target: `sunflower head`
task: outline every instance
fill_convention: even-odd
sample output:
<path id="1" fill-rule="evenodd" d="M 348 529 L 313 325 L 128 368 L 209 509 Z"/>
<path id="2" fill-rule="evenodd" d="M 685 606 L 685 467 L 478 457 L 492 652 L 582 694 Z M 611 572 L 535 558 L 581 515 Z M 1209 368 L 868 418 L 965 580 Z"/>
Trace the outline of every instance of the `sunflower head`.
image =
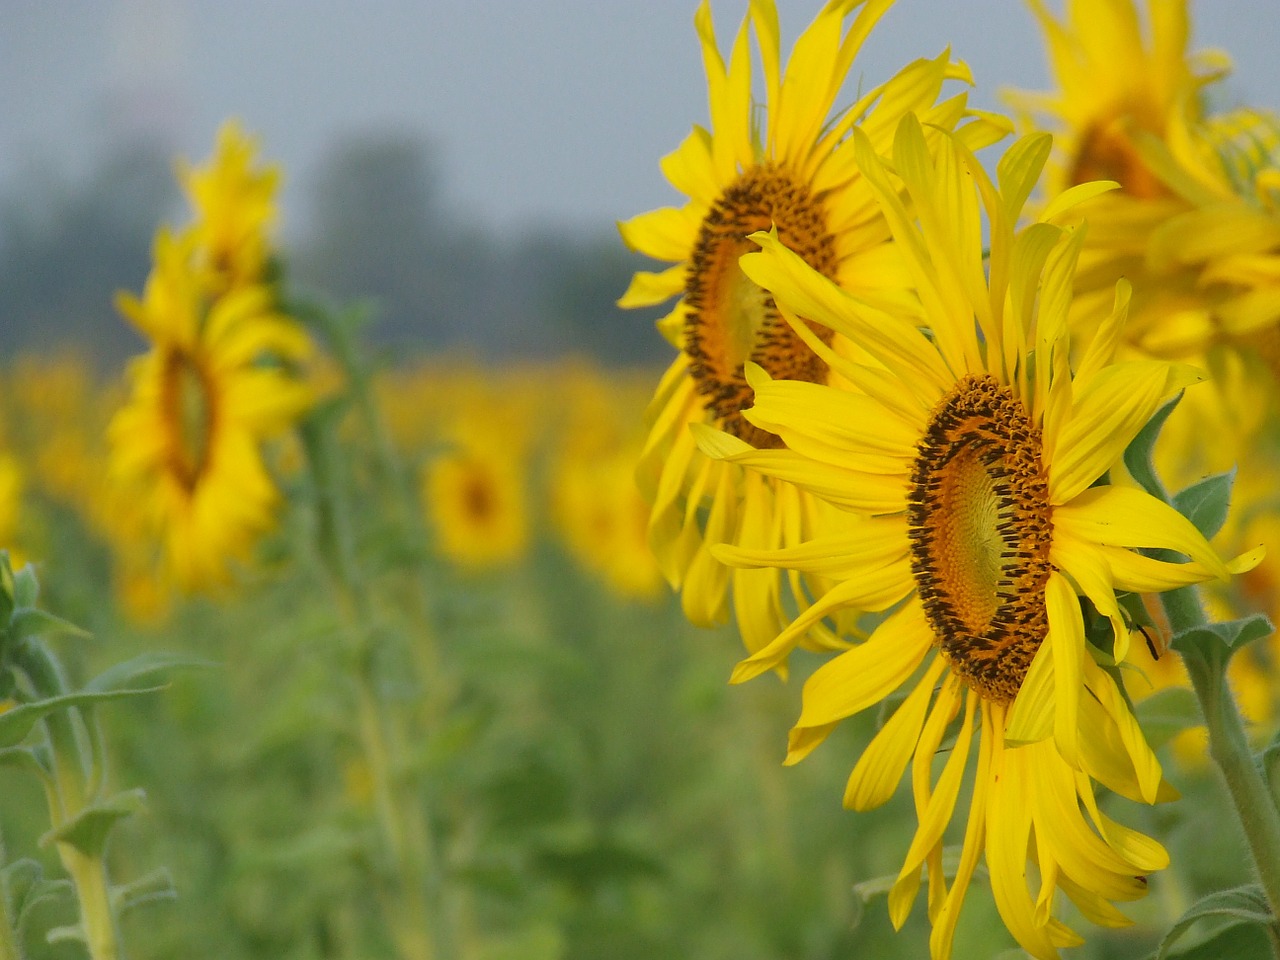
<path id="1" fill-rule="evenodd" d="M 688 198 L 682 206 L 655 210 L 619 224 L 624 241 L 633 249 L 671 265 L 661 272 L 637 272 L 620 305 L 647 306 L 677 298 L 659 328 L 678 351 L 649 408 L 647 437 L 637 475 L 649 509 L 649 541 L 668 582 L 681 590 L 685 613 L 697 624 L 710 625 L 735 614 L 747 648 L 759 650 L 795 606 L 805 606 L 814 589 L 797 576 L 783 579 L 767 571 L 730 571 L 711 552 L 721 541 L 773 546 L 843 520 L 785 482 L 742 472 L 738 465 L 708 460 L 697 448 L 690 427 L 711 426 L 758 452 L 786 461 L 791 454 L 780 436 L 744 415 L 753 402 L 752 370 L 795 383 L 826 384 L 833 374 L 823 350 L 846 350 L 832 330 L 810 317 L 793 326 L 780 315 L 771 293 L 741 269 L 741 257 L 758 249 L 757 233 L 772 229 L 812 270 L 903 316 L 920 313 L 901 257 L 851 150 L 851 130 L 859 129 L 879 145 L 887 145 L 900 115 L 917 110 L 932 131 L 958 129 L 971 145 L 990 143 L 1005 132 L 996 120 L 971 118 L 964 93 L 942 99 L 942 88 L 948 80 L 969 81 L 968 70 L 947 55 L 916 61 L 846 105 L 836 105 L 861 45 L 890 3 L 832 0 L 798 38 L 788 63 L 781 52 L 777 12 L 772 0 L 751 3 L 727 57 L 720 52 L 707 2 L 695 17 L 708 82 L 710 126 L 695 128 L 662 165 L 672 184 Z M 753 104 L 753 35 L 758 49 L 764 103 Z M 820 627 L 804 643 L 825 646 L 836 641 Z"/>
<path id="2" fill-rule="evenodd" d="M 780 316 L 800 332 L 806 317 L 863 350 L 855 360 L 810 337 L 838 379 L 826 384 L 785 381 L 748 369 L 755 400 L 743 418 L 780 438 L 794 458 L 784 468 L 790 481 L 851 516 L 848 524 L 785 547 L 720 546 L 716 555 L 734 566 L 792 569 L 823 578 L 830 587 L 771 641 L 739 664 L 736 681 L 777 664 L 814 623 L 851 608 L 875 615 L 871 635 L 821 666 L 805 684 L 801 715 L 791 735 L 788 762 L 798 762 L 821 743 L 840 721 L 906 688 L 906 695 L 855 766 L 845 803 L 860 810 L 885 802 L 909 766 L 920 824 L 888 900 L 893 923 L 903 924 L 928 870 L 932 957 L 949 957 L 958 913 L 977 863 L 985 857 L 998 910 L 1021 947 L 1041 959 L 1081 939 L 1053 914 L 1058 890 L 1097 923 L 1127 923 L 1113 903 L 1143 896 L 1148 875 L 1169 862 L 1159 844 L 1098 818 L 1094 784 L 1149 803 L 1171 796 L 1111 667 L 1128 657 L 1132 623 L 1119 598 L 1225 576 L 1258 560 L 1255 554 L 1228 567 L 1186 518 L 1140 489 L 1110 482 L 1110 470 L 1164 401 L 1203 375 L 1192 368 L 1159 361 L 1116 360 L 1129 302 L 1127 284 L 1118 286 L 1115 307 L 1073 357 L 1067 320 L 1083 233 L 1060 222 L 1074 204 L 1097 194 L 1097 185 L 1079 185 L 1045 208 L 1035 222 L 1017 227 L 1050 151 L 1049 137 L 1035 134 L 1011 145 L 992 180 L 960 137 L 947 133 L 931 143 L 917 117 L 902 118 L 887 160 L 856 130 L 856 157 L 905 256 L 924 313 L 918 322 L 888 312 L 836 285 L 769 233 L 754 236 L 762 250 L 742 257 L 741 270 L 772 294 Z M 702 428 L 699 438 L 707 454 L 777 476 L 784 466 L 726 433 Z M 965 778 L 972 775 L 972 789 L 955 879 L 943 876 L 940 851 Z M 1150 549 L 1175 550 L 1191 559 L 1178 564 L 1150 558 Z M 1086 624 L 1110 634 L 1105 651 L 1086 638 Z"/>

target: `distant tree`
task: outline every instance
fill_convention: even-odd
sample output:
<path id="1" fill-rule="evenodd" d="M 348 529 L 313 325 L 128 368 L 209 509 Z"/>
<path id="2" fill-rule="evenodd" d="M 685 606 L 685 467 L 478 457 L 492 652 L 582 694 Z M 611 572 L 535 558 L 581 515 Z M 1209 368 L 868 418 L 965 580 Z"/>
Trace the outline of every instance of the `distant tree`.
<path id="1" fill-rule="evenodd" d="M 157 145 L 131 145 L 112 154 L 83 181 L 69 182 L 42 171 L 27 174 L 0 198 L 0 331 L 8 354 L 25 350 L 48 351 L 68 341 L 105 365 L 114 365 L 134 351 L 141 342 L 111 306 L 115 291 L 124 288 L 139 291 L 149 268 L 151 239 L 157 225 L 176 202 L 169 158 Z"/>

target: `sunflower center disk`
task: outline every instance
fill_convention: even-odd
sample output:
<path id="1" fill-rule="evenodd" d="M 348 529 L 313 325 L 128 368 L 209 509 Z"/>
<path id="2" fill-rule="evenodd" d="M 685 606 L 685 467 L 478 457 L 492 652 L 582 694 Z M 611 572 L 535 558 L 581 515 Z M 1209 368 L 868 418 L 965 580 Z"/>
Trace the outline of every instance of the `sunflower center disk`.
<path id="1" fill-rule="evenodd" d="M 705 217 L 690 261 L 686 284 L 686 347 L 692 375 L 708 409 L 723 429 L 759 447 L 781 447 L 781 439 L 748 423 L 740 413 L 751 405 L 753 394 L 744 376 L 744 364 L 749 360 L 763 367 L 775 378 L 825 383 L 827 368 L 779 314 L 772 298 L 740 271 L 739 257 L 758 248 L 746 236 L 776 226 L 781 240 L 817 271 L 833 278 L 837 265 L 833 237 L 827 232 L 825 212 L 804 187 L 779 168 L 765 165 L 745 172 L 723 192 Z M 826 342 L 831 342 L 831 331 L 811 323 L 811 328 Z"/>
<path id="2" fill-rule="evenodd" d="M 1012 391 L 990 376 L 966 377 L 939 403 L 918 446 L 908 499 L 908 526 L 913 572 L 925 611 L 941 650 L 955 672 L 988 701 L 1009 702 L 1014 698 L 1048 629 L 1044 593 L 1050 571 L 1049 554 L 1052 530 L 1047 479 L 1041 461 L 1041 435 Z"/>
<path id="3" fill-rule="evenodd" d="M 1170 192 L 1164 184 L 1149 168 L 1138 152 L 1128 133 L 1114 122 L 1095 125 L 1084 132 L 1071 172 L 1071 184 L 1077 184 L 1097 180 L 1113 180 L 1119 183 L 1123 192 L 1137 199 L 1150 200 L 1168 196 Z"/>
<path id="4" fill-rule="evenodd" d="M 200 367 L 184 352 L 173 349 L 165 358 L 162 380 L 163 406 L 168 418 L 169 450 L 172 471 L 186 489 L 194 489 L 207 464 L 214 423 L 214 406 L 206 375 Z"/>

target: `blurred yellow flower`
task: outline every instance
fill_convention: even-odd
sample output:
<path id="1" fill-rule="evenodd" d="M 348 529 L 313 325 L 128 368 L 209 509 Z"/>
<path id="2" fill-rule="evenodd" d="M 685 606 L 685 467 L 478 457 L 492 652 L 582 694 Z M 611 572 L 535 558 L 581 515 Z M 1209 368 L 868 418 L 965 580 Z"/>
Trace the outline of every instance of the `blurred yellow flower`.
<path id="1" fill-rule="evenodd" d="M 446 558 L 466 568 L 483 569 L 515 563 L 526 554 L 530 533 L 526 483 L 528 473 L 521 454 L 503 443 L 501 438 L 474 433 L 457 437 L 456 445 L 431 460 L 424 468 L 421 489 L 425 509 L 432 523 L 436 547 Z"/>
<path id="2" fill-rule="evenodd" d="M 649 510 L 636 485 L 635 466 L 640 453 L 642 437 L 637 426 L 644 399 L 616 376 L 607 383 L 599 373 L 579 371 L 577 376 L 565 376 L 565 396 L 559 408 L 567 411 L 551 472 L 551 510 L 559 533 L 574 557 L 587 570 L 597 575 L 622 598 L 649 599 L 661 593 L 663 579 L 648 544 L 647 533 Z"/>
<path id="3" fill-rule="evenodd" d="M 797 40 L 789 63 L 782 67 L 777 11 L 772 0 L 751 3 L 726 64 L 718 48 L 708 2 L 700 4 L 695 19 L 708 83 L 711 129 L 698 127 L 661 163 L 668 180 L 689 199 L 683 206 L 657 209 L 619 224 L 623 239 L 634 250 L 673 265 L 659 273 L 639 271 L 618 303 L 624 307 L 645 307 L 680 298 L 658 327 L 679 353 L 659 384 L 646 418 L 649 432 L 637 474 L 650 509 L 649 540 L 665 576 L 681 593 L 685 613 L 694 624 L 709 625 L 728 619 L 730 599 L 745 646 L 758 651 L 783 623 L 791 600 L 803 604 L 809 589 L 793 578 L 788 600 L 774 571 L 729 570 L 712 553 L 719 543 L 740 543 L 763 548 L 784 545 L 841 519 L 788 484 L 708 459 L 697 450 L 688 425 L 712 424 L 756 447 L 786 454 L 777 435 L 757 427 L 742 415 L 753 399 L 743 364 L 759 364 L 775 377 L 825 384 L 830 369 L 809 341 L 830 345 L 835 334 L 815 323 L 795 331 L 780 319 L 772 299 L 739 270 L 738 257 L 756 247 L 748 235 L 771 227 L 816 270 L 862 297 L 898 313 L 918 313 L 901 260 L 847 145 L 850 131 L 857 125 L 878 143 L 885 143 L 902 113 L 914 109 L 936 128 L 952 129 L 966 114 L 965 94 L 935 104 L 946 79 L 969 80 L 967 68 L 943 56 L 915 62 L 833 115 L 833 105 L 865 39 L 891 2 L 829 1 Z M 758 41 L 765 99 L 762 111 L 752 103 L 752 28 Z M 991 142 L 1002 132 L 998 124 L 974 122 L 966 129 L 973 142 Z M 840 646 L 832 635 L 816 626 L 812 643 Z"/>
<path id="4" fill-rule="evenodd" d="M 280 495 L 262 460 L 262 442 L 286 432 L 311 403 L 312 392 L 289 371 L 310 352 L 310 340 L 294 321 L 273 311 L 271 292 L 260 286 L 243 287 L 210 300 L 195 262 L 196 236 L 161 231 L 155 240 L 154 265 L 141 299 L 125 293 L 118 296 L 117 307 L 152 344 L 148 354 L 134 360 L 128 371 L 129 398 L 110 423 L 111 475 L 126 497 L 135 495 L 143 506 L 144 535 L 160 540 L 162 572 L 186 590 L 207 587 L 226 581 L 229 561 L 244 559 L 259 536 L 273 524 Z"/>
<path id="5" fill-rule="evenodd" d="M 209 272 L 209 287 L 218 292 L 262 282 L 273 250 L 271 235 L 277 216 L 276 194 L 282 175 L 276 165 L 261 167 L 256 164 L 257 142 L 246 134 L 236 120 L 229 120 L 218 131 L 215 153 L 205 167 L 195 167 L 185 161 L 178 164 L 179 179 L 195 214 L 192 230 L 197 248 L 199 267 Z"/>

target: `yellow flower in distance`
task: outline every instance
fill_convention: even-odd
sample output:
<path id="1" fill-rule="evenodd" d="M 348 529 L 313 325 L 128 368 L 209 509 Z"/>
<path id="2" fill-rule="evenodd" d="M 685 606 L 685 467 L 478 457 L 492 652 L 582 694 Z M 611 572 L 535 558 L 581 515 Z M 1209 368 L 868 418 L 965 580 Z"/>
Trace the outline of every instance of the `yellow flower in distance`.
<path id="1" fill-rule="evenodd" d="M 134 360 L 128 371 L 129 398 L 110 423 L 111 473 L 122 494 L 141 503 L 145 532 L 160 541 L 160 570 L 185 590 L 212 586 L 227 580 L 229 560 L 245 558 L 252 545 L 273 523 L 280 497 L 262 458 L 262 443 L 287 431 L 311 402 L 311 391 L 289 371 L 310 352 L 310 341 L 295 321 L 272 311 L 272 294 L 262 286 L 244 287 L 210 300 L 194 260 L 195 237 L 162 231 L 156 237 L 153 268 L 141 298 L 121 293 L 116 306 L 152 345 L 148 353 Z"/>
<path id="2" fill-rule="evenodd" d="M 526 488 L 526 469 L 521 456 L 495 438 L 493 442 L 474 437 L 460 440 L 457 445 L 434 458 L 423 471 L 422 490 L 424 505 L 432 522 L 438 551 L 462 567 L 478 570 L 511 564 L 521 559 L 528 548 L 529 524 Z"/>
<path id="3" fill-rule="evenodd" d="M 754 426 L 781 435 L 788 449 L 757 451 L 735 436 L 703 427 L 697 433 L 707 453 L 794 482 L 853 515 L 847 528 L 779 551 L 718 547 L 725 562 L 798 569 L 836 584 L 769 644 L 739 664 L 734 680 L 747 679 L 780 661 L 813 621 L 845 608 L 885 613 L 869 638 L 820 666 L 805 683 L 801 716 L 791 734 L 788 763 L 802 760 L 844 718 L 879 703 L 904 686 L 909 692 L 853 768 L 844 802 L 858 811 L 886 802 L 909 765 L 919 825 L 888 903 L 895 926 L 905 922 L 927 867 L 932 957 L 948 958 L 964 893 L 984 853 L 998 911 L 1021 947 L 1041 959 L 1081 939 L 1053 914 L 1056 892 L 1065 893 L 1092 922 L 1116 926 L 1128 921 L 1112 904 L 1144 895 L 1147 875 L 1168 864 L 1161 845 L 1108 819 L 1096 806 L 1094 781 L 1126 797 L 1150 803 L 1169 795 L 1157 763 L 1106 665 L 1127 657 L 1130 630 L 1116 591 L 1152 592 L 1229 574 L 1229 569 L 1184 516 L 1137 488 L 1107 484 L 1105 474 L 1164 400 L 1200 376 L 1193 368 L 1152 360 L 1116 362 L 1113 356 L 1125 318 L 1125 289 L 1072 373 L 1066 319 L 1080 234 L 1054 224 L 1064 207 L 1095 190 L 1083 186 L 1015 234 L 1014 225 L 1051 149 L 1046 134 L 1021 139 L 1005 153 L 993 184 L 968 148 L 948 135 L 931 152 L 918 119 L 908 115 L 897 129 L 890 168 L 856 132 L 857 156 L 905 253 L 926 313 L 924 330 L 841 290 L 773 236 L 757 234 L 762 251 L 742 257 L 742 270 L 773 295 L 781 313 L 847 381 L 849 387 L 783 381 L 749 367 L 757 402 L 743 414 Z M 949 887 L 941 867 L 944 837 L 974 753 L 976 769 L 957 873 Z M 799 317 L 823 324 L 865 348 L 869 362 L 845 361 L 808 332 Z M 1110 654 L 1086 644 L 1083 602 L 1112 624 Z M 1157 562 L 1136 550 L 1159 547 L 1188 555 L 1187 564 Z M 983 209 L 990 228 L 990 262 L 984 270 Z M 899 197 L 901 183 L 915 207 L 915 218 Z"/>
<path id="4" fill-rule="evenodd" d="M 780 319 L 771 298 L 739 270 L 738 257 L 756 247 L 748 235 L 772 226 L 814 269 L 886 307 L 913 311 L 904 268 L 888 240 L 888 231 L 847 147 L 849 132 L 857 124 L 876 142 L 887 142 L 898 119 L 907 110 L 918 110 L 927 122 L 950 130 L 966 115 L 965 94 L 935 104 L 946 79 L 969 80 L 967 69 L 946 56 L 915 62 L 838 113 L 832 110 L 862 43 L 892 0 L 831 0 L 798 39 L 785 69 L 781 60 L 777 12 L 772 0 L 752 0 L 726 63 L 718 48 L 708 2 L 701 3 L 695 18 L 709 89 L 711 129 L 698 126 L 661 164 L 667 178 L 689 200 L 682 206 L 657 209 L 619 224 L 624 241 L 634 250 L 673 265 L 660 272 L 638 272 L 618 304 L 641 308 L 680 298 L 658 327 L 679 353 L 663 377 L 647 412 L 648 437 L 637 472 L 642 492 L 651 506 L 649 539 L 663 573 L 681 593 L 685 614 L 699 626 L 727 620 L 730 594 L 743 643 L 752 651 L 763 645 L 786 618 L 779 578 L 771 571 L 728 570 L 708 549 L 725 542 L 767 547 L 789 542 L 840 518 L 788 485 L 709 460 L 698 451 L 688 428 L 690 423 L 714 424 L 758 448 L 777 448 L 782 441 L 741 416 L 752 399 L 743 364 L 756 363 L 777 377 L 824 384 L 829 376 L 829 365 Z M 765 100 L 758 113 L 752 103 L 751 28 L 758 40 Z M 991 142 L 1001 134 L 997 124 L 973 122 L 967 126 L 975 141 Z M 790 594 L 802 603 L 808 588 L 793 580 Z M 815 326 L 816 335 L 827 344 L 835 334 Z"/>
<path id="5" fill-rule="evenodd" d="M 211 271 L 211 285 L 218 291 L 262 282 L 273 246 L 270 234 L 277 217 L 276 193 L 282 176 L 277 166 L 262 167 L 256 164 L 257 142 L 243 131 L 238 122 L 231 120 L 223 124 L 218 133 L 215 153 L 206 166 L 197 168 L 185 162 L 179 164 L 179 179 L 196 216 L 192 228 L 204 267 Z"/>

